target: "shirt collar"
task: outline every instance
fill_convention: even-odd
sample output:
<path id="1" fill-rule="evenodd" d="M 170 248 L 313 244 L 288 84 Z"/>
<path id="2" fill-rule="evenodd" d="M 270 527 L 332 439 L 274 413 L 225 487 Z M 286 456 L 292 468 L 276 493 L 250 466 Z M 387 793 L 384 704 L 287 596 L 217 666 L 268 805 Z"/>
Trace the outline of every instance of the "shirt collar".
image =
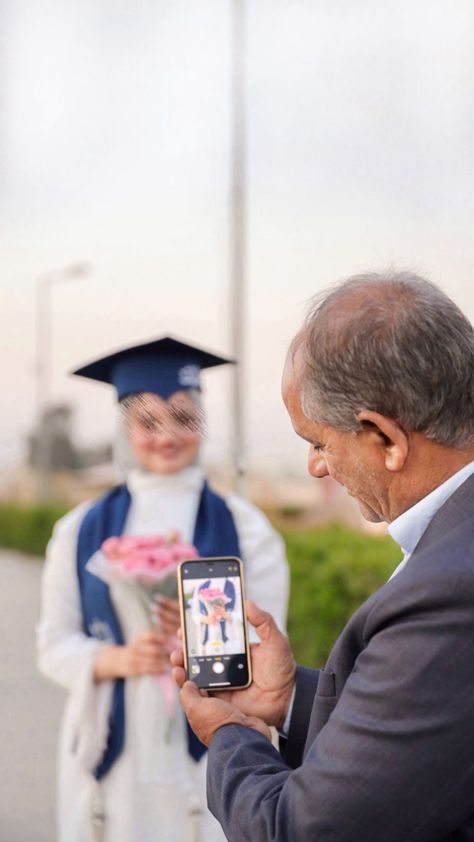
<path id="1" fill-rule="evenodd" d="M 447 500 L 466 479 L 474 473 L 474 461 L 471 461 L 460 470 L 426 496 L 396 518 L 388 527 L 388 531 L 391 536 L 401 548 L 406 556 L 412 553 L 434 516 Z"/>

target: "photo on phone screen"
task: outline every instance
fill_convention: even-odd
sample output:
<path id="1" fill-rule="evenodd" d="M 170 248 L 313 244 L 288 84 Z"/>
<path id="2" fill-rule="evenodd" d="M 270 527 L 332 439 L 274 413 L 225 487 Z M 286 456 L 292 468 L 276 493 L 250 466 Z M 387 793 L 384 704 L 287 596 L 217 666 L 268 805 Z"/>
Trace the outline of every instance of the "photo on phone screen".
<path id="1" fill-rule="evenodd" d="M 186 669 L 188 677 L 197 683 L 199 687 L 210 689 L 224 687 L 244 687 L 249 685 L 250 676 L 242 577 L 242 563 L 238 558 L 200 559 L 181 563 L 179 573 L 180 604 L 182 613 Z"/>

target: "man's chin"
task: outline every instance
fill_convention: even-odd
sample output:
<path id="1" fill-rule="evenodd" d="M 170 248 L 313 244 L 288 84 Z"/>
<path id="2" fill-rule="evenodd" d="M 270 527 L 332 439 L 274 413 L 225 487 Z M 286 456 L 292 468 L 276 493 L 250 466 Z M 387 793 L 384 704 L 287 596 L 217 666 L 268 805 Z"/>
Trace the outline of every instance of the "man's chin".
<path id="1" fill-rule="evenodd" d="M 358 506 L 363 517 L 367 521 L 373 523 L 380 523 L 385 521 L 382 515 L 378 513 L 369 506 L 356 498 Z"/>

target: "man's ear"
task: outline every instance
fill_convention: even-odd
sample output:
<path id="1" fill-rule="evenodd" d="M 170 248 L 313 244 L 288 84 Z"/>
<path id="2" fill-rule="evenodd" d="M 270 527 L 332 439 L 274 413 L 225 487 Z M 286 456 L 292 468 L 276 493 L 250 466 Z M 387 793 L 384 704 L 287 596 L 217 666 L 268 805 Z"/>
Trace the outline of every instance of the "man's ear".
<path id="1" fill-rule="evenodd" d="M 374 411 L 366 410 L 362 410 L 357 417 L 358 421 L 367 429 L 371 427 L 383 440 L 385 466 L 387 470 L 396 472 L 402 469 L 408 456 L 409 444 L 407 434 L 403 429 L 396 421 Z"/>

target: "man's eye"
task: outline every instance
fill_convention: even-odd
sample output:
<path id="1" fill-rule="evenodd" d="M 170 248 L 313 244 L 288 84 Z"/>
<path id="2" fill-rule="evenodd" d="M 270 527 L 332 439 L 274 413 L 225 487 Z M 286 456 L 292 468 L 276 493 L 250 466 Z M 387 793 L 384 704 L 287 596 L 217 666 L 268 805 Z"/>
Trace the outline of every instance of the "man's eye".
<path id="1" fill-rule="evenodd" d="M 311 448 L 317 452 L 321 452 L 323 449 L 323 445 L 319 444 L 313 444 Z"/>

